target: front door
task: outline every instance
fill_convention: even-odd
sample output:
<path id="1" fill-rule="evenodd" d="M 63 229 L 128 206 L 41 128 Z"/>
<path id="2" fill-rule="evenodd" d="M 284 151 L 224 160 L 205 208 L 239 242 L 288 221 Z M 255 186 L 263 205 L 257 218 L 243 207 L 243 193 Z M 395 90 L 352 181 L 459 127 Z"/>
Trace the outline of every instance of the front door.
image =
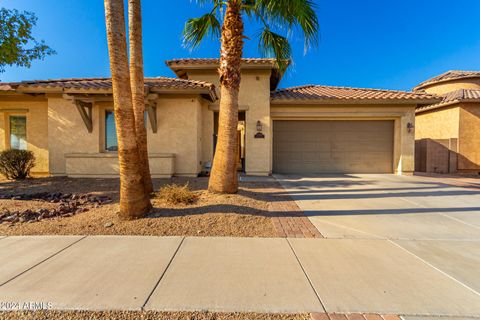
<path id="1" fill-rule="evenodd" d="M 237 149 L 238 167 L 238 171 L 245 172 L 245 112 L 243 111 L 238 114 L 237 140 Z M 219 116 L 218 112 L 214 112 L 214 134 L 213 139 L 214 147 L 214 154 L 216 149 L 218 134 L 218 126 Z"/>

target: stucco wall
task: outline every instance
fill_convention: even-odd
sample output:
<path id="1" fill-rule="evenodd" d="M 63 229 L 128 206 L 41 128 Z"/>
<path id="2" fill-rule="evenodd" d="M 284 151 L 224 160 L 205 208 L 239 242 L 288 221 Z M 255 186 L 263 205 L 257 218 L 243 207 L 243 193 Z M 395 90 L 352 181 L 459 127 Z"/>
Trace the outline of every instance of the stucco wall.
<path id="1" fill-rule="evenodd" d="M 31 150 L 35 154 L 36 160 L 36 166 L 31 170 L 32 175 L 43 175 L 48 174 L 49 169 L 48 165 L 49 161 L 48 144 L 47 102 L 45 99 L 25 97 L 14 97 L 0 96 L 0 150 L 4 150 L 9 147 L 9 140 L 8 123 L 10 115 L 25 115 L 27 124 L 27 150 Z"/>
<path id="2" fill-rule="evenodd" d="M 242 72 L 242 78 L 239 96 L 239 106 L 240 110 L 245 110 L 246 120 L 245 140 L 246 148 L 245 158 L 246 158 L 245 168 L 246 174 L 257 175 L 267 175 L 271 173 L 271 144 L 272 138 L 270 112 L 270 80 L 271 70 L 267 69 L 265 70 L 246 70 Z M 204 121 L 204 126 L 208 125 L 212 129 L 206 128 L 202 131 L 203 146 L 204 150 L 202 154 L 203 161 L 212 161 L 212 157 L 213 143 L 213 114 L 209 115 L 207 110 L 203 110 Z M 189 79 L 205 81 L 215 84 L 217 88 L 217 93 L 219 96 L 219 81 L 217 72 L 214 70 L 209 71 L 189 71 L 188 75 Z M 261 121 L 263 128 L 264 139 L 255 139 L 257 121 Z M 210 113 L 214 110 L 218 110 L 218 102 L 210 107 Z"/>
<path id="3" fill-rule="evenodd" d="M 458 170 L 469 170 L 480 171 L 480 103 L 470 103 L 468 104 L 462 104 L 460 108 L 460 112 L 459 142 Z"/>
<path id="4" fill-rule="evenodd" d="M 193 96 L 179 96 L 177 97 L 161 97 L 157 102 L 157 113 L 158 131 L 154 134 L 148 124 L 148 146 L 149 152 L 156 153 L 171 153 L 175 155 L 175 175 L 184 176 L 196 176 L 201 170 L 202 142 L 202 138 L 200 134 L 202 131 L 202 102 L 199 97 Z"/>
<path id="5" fill-rule="evenodd" d="M 416 115 L 416 125 L 415 136 L 416 140 L 429 138 L 430 139 L 451 139 L 459 137 L 459 114 L 460 114 L 458 105 L 455 106 L 423 112 Z"/>
<path id="6" fill-rule="evenodd" d="M 202 147 L 202 155 L 201 160 L 203 165 L 207 162 L 211 162 L 213 158 L 213 146 L 214 124 L 214 118 L 213 111 L 209 110 L 209 105 L 207 102 L 203 102 L 202 107 L 202 129 L 201 133 Z"/>
<path id="7" fill-rule="evenodd" d="M 116 153 L 104 152 L 104 118 L 106 110 L 113 110 L 113 102 L 96 102 L 93 106 L 92 113 L 93 131 L 89 133 L 72 101 L 63 99 L 59 96 L 50 97 L 48 104 L 49 119 L 50 155 L 50 172 L 55 175 L 92 176 L 114 176 L 118 171 L 116 160 Z M 199 96 L 182 96 L 160 97 L 157 101 L 157 133 L 153 133 L 150 123 L 147 119 L 147 135 L 152 175 L 156 177 L 174 175 L 196 176 L 201 170 L 202 142 L 201 138 L 202 104 Z M 165 157 L 166 153 L 174 156 Z"/>
<path id="8" fill-rule="evenodd" d="M 65 154 L 77 153 L 94 154 L 100 152 L 100 134 L 99 127 L 100 109 L 98 104 L 94 104 L 92 112 L 93 132 L 89 133 L 74 103 L 70 100 L 63 99 L 61 96 L 51 96 L 48 100 L 48 128 L 50 159 L 50 173 L 54 175 L 67 175 Z M 91 167 L 92 173 L 96 173 L 96 167 Z"/>
<path id="9" fill-rule="evenodd" d="M 84 153 L 80 154 L 66 154 L 66 169 L 70 177 L 116 177 L 119 173 L 118 157 L 116 153 L 107 153 L 87 154 Z M 174 172 L 174 164 L 175 158 L 173 154 L 157 154 L 149 153 L 149 164 L 151 176 L 154 178 L 166 178 L 171 177 Z"/>
<path id="10" fill-rule="evenodd" d="M 408 132 L 407 123 L 415 124 L 415 105 L 387 105 L 383 104 L 373 105 L 310 105 L 306 104 L 288 105 L 273 104 L 271 110 L 271 114 L 272 120 L 279 119 L 290 120 L 394 120 L 394 140 L 393 171 L 399 174 L 406 174 L 414 172 L 414 141 L 415 137 L 413 132 Z"/>
<path id="11" fill-rule="evenodd" d="M 461 79 L 457 80 L 453 80 L 446 82 L 437 83 L 426 87 L 423 89 L 428 93 L 442 95 L 449 92 L 460 89 L 480 89 L 480 79 Z"/>

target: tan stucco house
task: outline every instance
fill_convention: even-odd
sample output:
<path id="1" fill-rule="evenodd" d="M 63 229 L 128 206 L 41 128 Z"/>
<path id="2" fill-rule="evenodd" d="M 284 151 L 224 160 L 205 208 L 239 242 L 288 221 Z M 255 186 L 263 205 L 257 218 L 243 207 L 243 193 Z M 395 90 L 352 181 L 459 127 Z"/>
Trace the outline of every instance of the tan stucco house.
<path id="1" fill-rule="evenodd" d="M 414 169 L 415 123 L 415 112 L 440 101 L 437 95 L 421 91 L 415 92 L 308 85 L 277 90 L 282 75 L 271 59 L 243 59 L 238 132 L 239 142 L 239 169 L 251 175 L 267 175 L 274 173 L 412 173 Z M 33 173 L 60 176 L 83 177 L 105 177 L 116 176 L 118 172 L 110 79 L 72 79 L 29 81 L 14 83 L 0 83 L 0 150 L 12 147 L 30 149 L 36 154 L 37 164 Z M 146 112 L 151 171 L 154 177 L 195 176 L 207 168 L 213 157 L 218 123 L 218 59 L 179 59 L 166 62 L 179 78 L 146 78 Z"/>
<path id="2" fill-rule="evenodd" d="M 480 71 L 449 71 L 438 76 L 425 81 L 415 88 L 414 92 L 433 94 L 440 96 L 442 100 L 438 103 L 425 106 L 419 106 L 416 111 L 416 170 L 422 172 L 451 173 L 471 173 L 480 174 Z"/>

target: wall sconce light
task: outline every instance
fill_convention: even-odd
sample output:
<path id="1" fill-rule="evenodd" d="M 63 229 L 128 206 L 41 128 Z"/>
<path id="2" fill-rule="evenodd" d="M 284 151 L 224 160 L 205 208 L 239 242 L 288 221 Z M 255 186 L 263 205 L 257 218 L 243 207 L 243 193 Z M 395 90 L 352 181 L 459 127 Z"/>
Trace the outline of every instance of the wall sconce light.
<path id="1" fill-rule="evenodd" d="M 414 128 L 414 125 L 410 122 L 408 122 L 407 125 L 407 129 L 410 134 L 413 130 Z"/>
<path id="2" fill-rule="evenodd" d="M 263 127 L 261 122 L 259 121 L 257 121 L 256 126 L 257 131 L 260 132 L 262 131 Z"/>
<path id="3" fill-rule="evenodd" d="M 257 121 L 256 126 L 257 133 L 254 136 L 255 139 L 261 139 L 265 138 L 265 135 L 262 133 L 263 127 L 262 123 L 259 121 Z"/>

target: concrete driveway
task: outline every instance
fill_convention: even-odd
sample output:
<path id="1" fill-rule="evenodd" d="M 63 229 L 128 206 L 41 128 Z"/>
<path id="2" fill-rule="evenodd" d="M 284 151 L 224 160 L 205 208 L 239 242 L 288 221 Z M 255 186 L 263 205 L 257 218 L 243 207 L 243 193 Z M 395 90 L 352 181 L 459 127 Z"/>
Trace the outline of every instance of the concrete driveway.
<path id="1" fill-rule="evenodd" d="M 322 234 L 326 237 L 325 241 L 310 242 L 301 246 L 296 239 L 291 243 L 328 311 L 347 311 L 362 310 L 368 307 L 372 309 L 406 314 L 451 315 L 480 315 L 480 189 L 471 184 L 468 188 L 442 183 L 446 180 L 416 176 L 376 175 L 350 175 L 282 176 L 278 175 L 277 179 Z M 472 294 L 479 299 L 460 308 L 460 302 Z"/>
<path id="2" fill-rule="evenodd" d="M 480 240 L 480 189 L 459 187 L 443 184 L 442 180 L 415 176 L 379 175 L 333 175 L 299 176 L 291 175 L 287 176 L 276 176 L 277 179 L 324 236 L 328 238 L 353 238 L 419 240 Z"/>

